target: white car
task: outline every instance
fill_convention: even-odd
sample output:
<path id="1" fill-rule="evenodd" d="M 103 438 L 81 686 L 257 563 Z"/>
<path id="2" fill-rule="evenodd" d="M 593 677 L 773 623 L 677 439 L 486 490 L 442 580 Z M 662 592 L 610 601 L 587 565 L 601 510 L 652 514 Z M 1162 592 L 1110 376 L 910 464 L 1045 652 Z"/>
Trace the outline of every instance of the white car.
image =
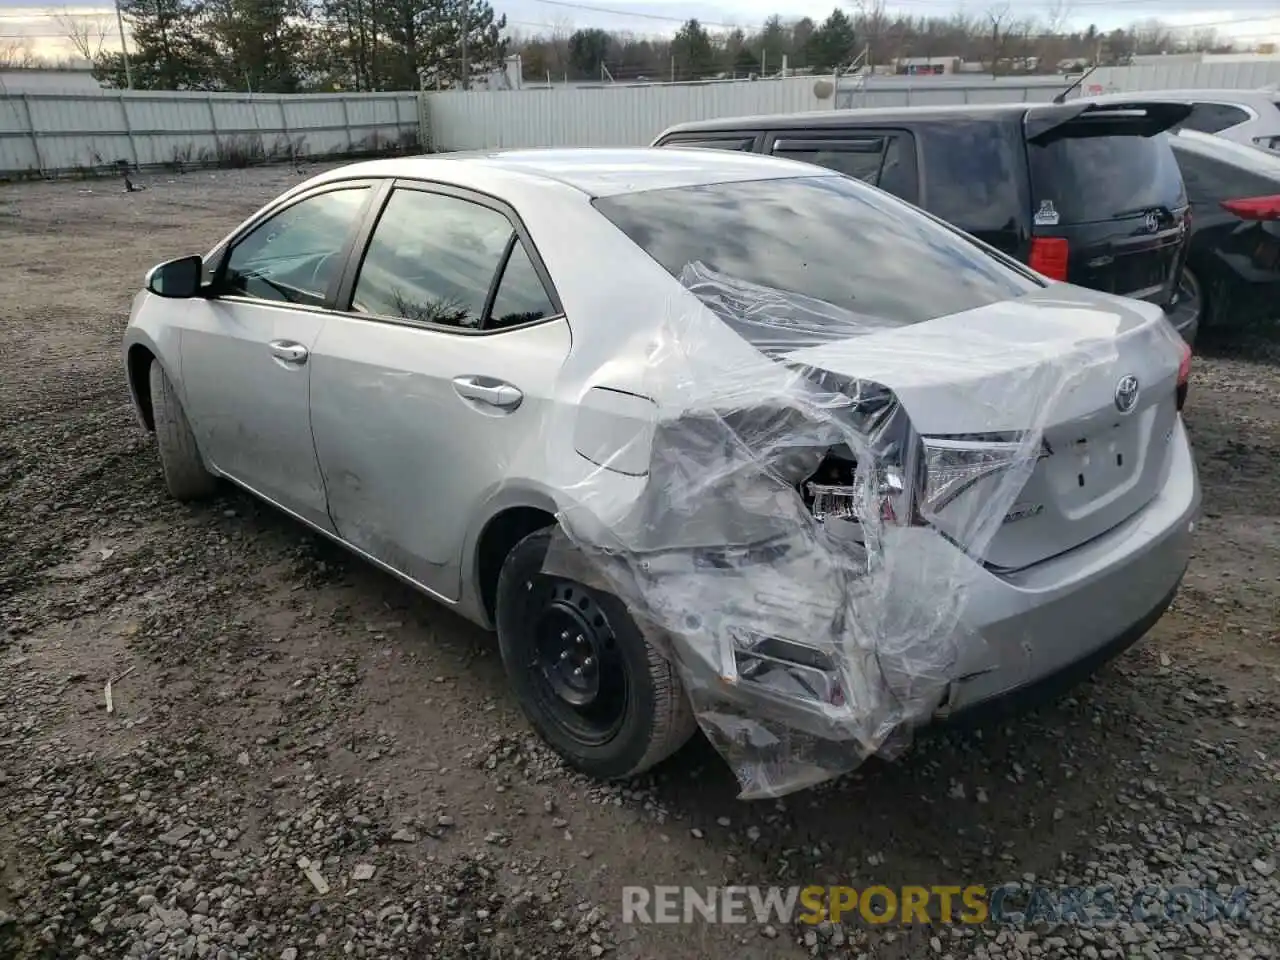
<path id="1" fill-rule="evenodd" d="M 854 179 L 798 162 L 701 149 L 527 151 L 372 161 L 325 172 L 273 201 L 205 255 L 158 265 L 135 300 L 123 350 L 138 418 L 155 434 L 168 489 L 182 500 L 210 494 L 218 477 L 231 480 L 498 634 L 505 666 L 528 719 L 569 762 L 601 778 L 632 775 L 675 751 L 699 723 L 731 760 L 748 794 L 779 793 L 851 767 L 913 727 L 1099 661 L 1138 639 L 1168 605 L 1187 564 L 1200 487 L 1180 415 L 1191 355 L 1157 306 L 1051 281 L 908 204 Z"/>
<path id="2" fill-rule="evenodd" d="M 1106 95 L 1087 98 L 1098 102 L 1155 101 L 1189 102 L 1193 107 L 1191 114 L 1177 127 L 1214 135 L 1240 143 L 1280 152 L 1280 89 L 1270 88 L 1254 90 L 1216 89 L 1147 91 Z"/>

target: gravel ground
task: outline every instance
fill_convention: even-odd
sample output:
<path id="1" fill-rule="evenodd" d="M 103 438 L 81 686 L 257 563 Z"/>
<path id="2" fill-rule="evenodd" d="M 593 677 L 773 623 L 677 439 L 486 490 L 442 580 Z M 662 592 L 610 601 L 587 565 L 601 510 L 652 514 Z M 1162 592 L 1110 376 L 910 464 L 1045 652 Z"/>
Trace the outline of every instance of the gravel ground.
<path id="1" fill-rule="evenodd" d="M 494 640 L 244 495 L 229 491 L 211 505 L 184 507 L 165 499 L 154 449 L 129 411 L 118 349 L 130 298 L 147 266 L 168 256 L 202 250 L 299 174 L 278 169 L 152 178 L 140 194 L 103 182 L 0 186 L 0 958 L 205 957 L 217 958 L 404 957 L 1274 957 L 1280 947 L 1280 472 L 1280 355 L 1259 345 L 1198 359 L 1189 414 L 1207 496 L 1197 556 L 1174 608 L 1143 643 L 1067 698 L 1005 723 L 926 736 L 905 756 L 781 802 L 738 803 L 732 775 L 700 740 L 649 776 L 628 786 L 596 786 L 570 773 L 531 736 L 504 684 Z M 1247 887 L 1248 917 L 1183 924 L 1144 923 L 1125 912 L 1115 923 L 963 927 L 624 926 L 619 917 L 623 884 L 1004 883 L 1113 884 L 1123 905 L 1146 886 Z M 114 712 L 104 709 L 104 683 L 113 677 Z"/>

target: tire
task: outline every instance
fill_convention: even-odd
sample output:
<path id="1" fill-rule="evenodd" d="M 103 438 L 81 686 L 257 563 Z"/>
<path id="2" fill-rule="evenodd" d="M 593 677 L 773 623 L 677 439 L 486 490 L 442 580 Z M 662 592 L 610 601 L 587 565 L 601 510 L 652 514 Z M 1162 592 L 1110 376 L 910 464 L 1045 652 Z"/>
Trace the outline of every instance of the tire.
<path id="1" fill-rule="evenodd" d="M 166 486 L 171 496 L 180 501 L 197 500 L 211 496 L 217 488 L 217 478 L 206 470 L 198 450 L 194 436 L 173 385 L 158 362 L 152 361 L 149 372 L 149 381 L 156 440 Z"/>
<path id="2" fill-rule="evenodd" d="M 1189 325 L 1193 331 L 1205 330 L 1211 312 L 1208 296 L 1196 273 L 1185 265 L 1179 284 L 1180 293 L 1194 300 L 1196 313 L 1193 323 Z"/>
<path id="3" fill-rule="evenodd" d="M 697 725 L 688 698 L 673 665 L 646 640 L 618 597 L 541 572 L 552 533 L 546 528 L 522 539 L 507 556 L 499 577 L 496 601 L 497 630 L 504 667 L 525 715 L 541 737 L 573 767 L 596 779 L 611 780 L 635 776 L 673 754 L 691 737 Z M 547 645 L 571 634 L 586 645 L 565 639 L 568 646 L 597 656 L 597 693 L 585 707 L 567 703 L 555 688 L 565 667 L 550 666 L 558 659 L 547 653 Z"/>

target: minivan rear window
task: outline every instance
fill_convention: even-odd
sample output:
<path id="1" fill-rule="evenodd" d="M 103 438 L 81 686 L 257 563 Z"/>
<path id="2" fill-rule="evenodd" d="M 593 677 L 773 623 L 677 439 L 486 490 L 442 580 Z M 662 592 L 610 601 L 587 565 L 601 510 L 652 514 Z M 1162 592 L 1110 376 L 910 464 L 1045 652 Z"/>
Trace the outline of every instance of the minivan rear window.
<path id="1" fill-rule="evenodd" d="M 1058 219 L 1044 226 L 1098 222 L 1142 215 L 1151 208 L 1179 209 L 1187 204 L 1182 179 L 1166 133 L 1149 137 L 1116 135 L 1064 137 L 1046 144 L 1028 143 L 1030 163 L 1033 211 L 1052 210 Z"/>
<path id="2" fill-rule="evenodd" d="M 896 325 L 906 325 L 1014 298 L 1043 286 L 1036 279 L 967 238 L 903 202 L 847 177 L 823 176 L 722 183 L 625 194 L 595 199 L 596 208 L 677 279 L 688 264 L 699 263 L 726 277 L 823 301 L 843 310 Z"/>

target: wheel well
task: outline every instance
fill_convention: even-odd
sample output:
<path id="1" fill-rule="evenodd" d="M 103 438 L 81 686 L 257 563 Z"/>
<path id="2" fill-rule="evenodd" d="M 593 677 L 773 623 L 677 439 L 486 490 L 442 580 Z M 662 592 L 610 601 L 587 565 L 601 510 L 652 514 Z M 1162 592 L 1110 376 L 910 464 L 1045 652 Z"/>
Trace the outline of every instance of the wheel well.
<path id="1" fill-rule="evenodd" d="M 127 364 L 128 373 L 138 407 L 148 430 L 154 431 L 155 425 L 149 381 L 149 372 L 154 356 L 145 346 L 135 345 L 129 349 Z"/>
<path id="2" fill-rule="evenodd" d="M 515 507 L 506 510 L 491 519 L 483 532 L 477 549 L 478 581 L 482 601 L 490 622 L 494 621 L 498 579 L 504 562 L 509 553 L 523 538 L 536 531 L 557 524 L 554 515 L 542 509 L 531 507 Z"/>

